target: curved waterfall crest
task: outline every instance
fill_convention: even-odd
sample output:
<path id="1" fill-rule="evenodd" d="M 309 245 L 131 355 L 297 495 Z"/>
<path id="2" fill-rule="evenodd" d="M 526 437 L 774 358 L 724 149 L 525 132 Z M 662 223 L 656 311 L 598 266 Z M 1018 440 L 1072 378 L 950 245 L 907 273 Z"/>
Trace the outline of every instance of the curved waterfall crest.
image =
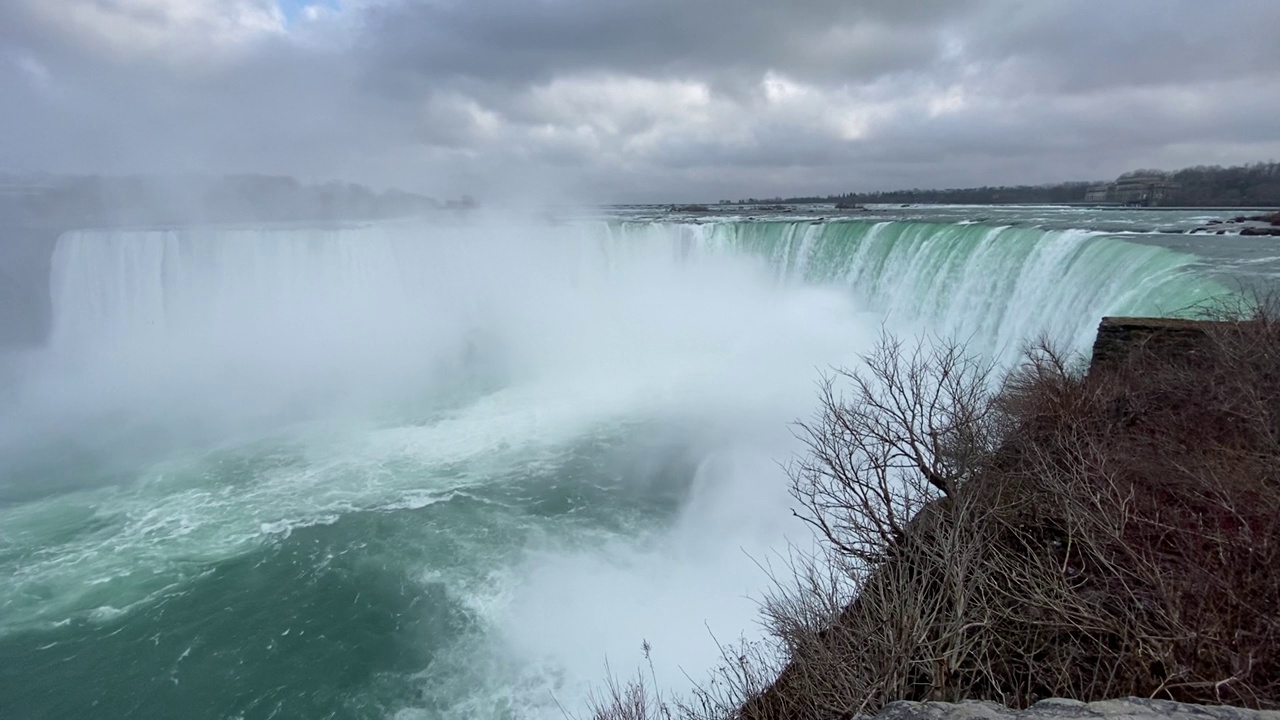
<path id="1" fill-rule="evenodd" d="M 999 348 L 1043 332 L 1081 348 L 1102 314 L 1177 312 L 1222 290 L 1195 273 L 1195 257 L 1089 230 L 899 221 L 737 221 L 678 223 L 615 221 L 526 230 L 535 242 L 503 243 L 474 228 L 447 230 L 388 224 L 335 229 L 215 229 L 71 232 L 59 240 L 53 265 L 54 347 L 64 347 L 111 338 L 123 341 L 177 330 L 182 323 L 238 324 L 248 316 L 296 317 L 301 307 L 342 317 L 440 299 L 468 297 L 455 272 L 523 263 L 534 252 L 544 254 L 539 271 L 562 264 L 562 279 L 605 274 L 631 262 L 714 263 L 736 256 L 763 260 L 781 281 L 845 286 L 867 310 L 938 332 L 972 336 L 989 348 Z"/>

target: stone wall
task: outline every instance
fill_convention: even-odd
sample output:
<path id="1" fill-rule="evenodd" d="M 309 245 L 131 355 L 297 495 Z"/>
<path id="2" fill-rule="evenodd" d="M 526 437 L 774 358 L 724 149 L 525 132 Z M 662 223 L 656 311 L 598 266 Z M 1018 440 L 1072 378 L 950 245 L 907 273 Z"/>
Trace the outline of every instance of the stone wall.
<path id="1" fill-rule="evenodd" d="M 1166 318 L 1105 317 L 1101 321 L 1092 351 L 1091 370 L 1106 367 L 1119 367 L 1138 349 L 1165 355 L 1170 354 L 1193 356 L 1205 350 L 1209 328 L 1221 327 L 1222 323 Z"/>
<path id="2" fill-rule="evenodd" d="M 874 717 L 880 720 L 1155 720 L 1163 718 L 1178 720 L 1280 720 L 1280 712 L 1251 710 L 1228 706 L 1211 706 L 1191 705 L 1167 701 L 1132 697 L 1121 699 L 1088 703 L 1063 699 L 1049 699 L 1041 701 L 1026 710 L 1015 710 L 995 703 L 983 702 L 944 703 L 940 702 L 894 702 L 887 705 Z"/>

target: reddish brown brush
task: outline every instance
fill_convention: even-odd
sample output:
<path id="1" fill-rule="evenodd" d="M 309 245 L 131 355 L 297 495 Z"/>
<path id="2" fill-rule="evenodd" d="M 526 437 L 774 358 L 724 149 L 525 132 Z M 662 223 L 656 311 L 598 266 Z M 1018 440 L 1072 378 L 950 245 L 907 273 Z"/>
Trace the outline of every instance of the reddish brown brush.
<path id="1" fill-rule="evenodd" d="M 1221 317 L 1170 343 L 1142 342 L 1088 370 L 1042 342 L 1027 349 L 1024 363 L 1001 382 L 953 343 L 908 348 L 888 338 L 858 372 L 841 371 L 823 385 L 821 410 L 798 430 L 810 450 L 790 467 L 797 513 L 826 540 L 826 554 L 797 563 L 794 581 L 782 585 L 765 606 L 765 618 L 787 661 L 777 676 L 762 671 L 767 655 L 737 657 L 713 698 L 704 691 L 695 707 L 677 707 L 679 717 L 840 718 L 874 711 L 889 701 L 985 699 L 1021 707 L 1050 696 L 1089 701 L 1130 695 L 1280 709 L 1280 322 L 1272 311 Z"/>

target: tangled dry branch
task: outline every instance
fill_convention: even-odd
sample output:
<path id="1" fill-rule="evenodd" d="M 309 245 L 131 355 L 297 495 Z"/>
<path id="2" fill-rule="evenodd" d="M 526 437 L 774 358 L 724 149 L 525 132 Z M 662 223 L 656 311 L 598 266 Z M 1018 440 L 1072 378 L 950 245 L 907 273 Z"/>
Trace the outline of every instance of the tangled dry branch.
<path id="1" fill-rule="evenodd" d="M 1022 707 L 1049 696 L 1093 700 L 1128 695 L 1265 708 L 1280 708 L 1280 323 L 1267 308 L 1220 319 L 1185 347 L 1139 346 L 1119 361 L 1090 369 L 1043 342 L 1027 347 L 1023 364 L 1001 379 L 953 343 L 906 346 L 887 337 L 857 371 L 838 370 L 821 385 L 821 410 L 797 430 L 808 451 L 789 467 L 798 514 L 826 540 L 824 553 L 795 561 L 793 579 L 779 585 L 764 607 L 766 624 L 786 656 L 776 676 L 766 654 L 728 656 L 717 697 L 702 691 L 697 707 L 678 707 L 684 718 L 845 718 L 875 710 L 888 701 L 987 699 Z"/>

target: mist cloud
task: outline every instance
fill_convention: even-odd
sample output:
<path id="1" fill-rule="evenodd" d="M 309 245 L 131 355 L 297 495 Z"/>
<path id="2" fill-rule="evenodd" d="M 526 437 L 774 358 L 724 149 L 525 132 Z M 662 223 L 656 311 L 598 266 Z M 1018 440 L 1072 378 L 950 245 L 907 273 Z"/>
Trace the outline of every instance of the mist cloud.
<path id="1" fill-rule="evenodd" d="M 15 0 L 0 6 L 1 171 L 130 172 L 272 172 L 317 179 L 337 177 L 443 195 L 516 193 L 532 188 L 589 200 L 635 201 L 1104 178 L 1135 167 L 1242 162 L 1280 157 L 1280 47 L 1271 35 L 1280 24 L 1280 5 L 1268 0 L 1132 0 L 1127 2 L 974 0 L 869 1 L 605 0 Z"/>

